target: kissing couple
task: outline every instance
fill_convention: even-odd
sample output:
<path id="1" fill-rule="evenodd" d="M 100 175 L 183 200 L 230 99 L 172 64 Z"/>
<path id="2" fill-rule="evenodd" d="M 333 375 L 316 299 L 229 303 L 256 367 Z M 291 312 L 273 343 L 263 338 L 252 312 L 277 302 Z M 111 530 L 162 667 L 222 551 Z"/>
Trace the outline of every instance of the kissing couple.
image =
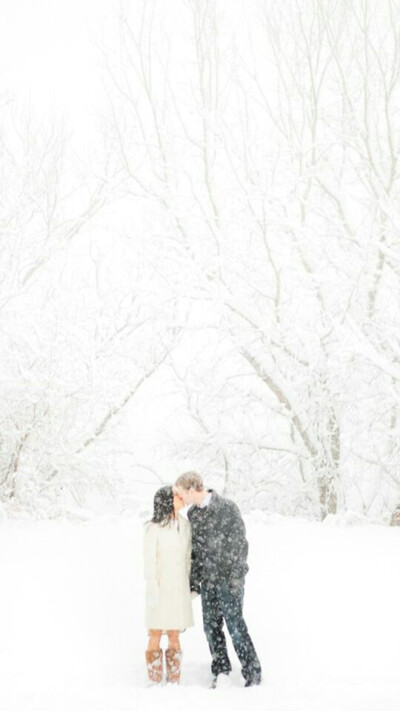
<path id="1" fill-rule="evenodd" d="M 169 647 L 165 652 L 166 682 L 178 684 L 180 679 L 182 653 L 179 634 L 193 624 L 192 600 L 201 594 L 204 632 L 212 655 L 210 687 L 224 686 L 232 668 L 228 654 L 223 626 L 225 622 L 241 665 L 246 688 L 261 683 L 261 666 L 243 616 L 243 603 L 248 550 L 244 523 L 237 505 L 232 501 L 218 495 L 215 491 L 204 488 L 202 477 L 194 472 L 187 472 L 179 477 L 173 486 L 163 486 L 155 493 L 153 517 L 145 526 L 144 539 L 144 569 L 146 584 L 146 625 L 149 637 L 146 659 L 147 674 L 151 685 L 163 683 L 163 652 L 160 646 L 162 635 L 167 634 Z M 186 520 L 179 512 L 183 506 L 189 506 Z"/>

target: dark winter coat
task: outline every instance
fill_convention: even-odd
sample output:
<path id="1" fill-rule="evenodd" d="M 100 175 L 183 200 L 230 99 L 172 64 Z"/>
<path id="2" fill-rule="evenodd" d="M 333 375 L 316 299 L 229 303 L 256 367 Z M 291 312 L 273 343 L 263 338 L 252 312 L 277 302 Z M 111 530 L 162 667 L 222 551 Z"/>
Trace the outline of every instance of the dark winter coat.
<path id="1" fill-rule="evenodd" d="M 188 517 L 192 527 L 192 542 L 191 589 L 200 592 L 201 582 L 218 583 L 226 581 L 236 583 L 244 578 L 248 570 L 247 560 L 248 550 L 248 545 L 244 523 L 237 505 L 232 501 L 219 496 L 216 492 L 211 490 L 212 496 L 209 504 L 205 507 L 192 506 L 188 512 Z"/>

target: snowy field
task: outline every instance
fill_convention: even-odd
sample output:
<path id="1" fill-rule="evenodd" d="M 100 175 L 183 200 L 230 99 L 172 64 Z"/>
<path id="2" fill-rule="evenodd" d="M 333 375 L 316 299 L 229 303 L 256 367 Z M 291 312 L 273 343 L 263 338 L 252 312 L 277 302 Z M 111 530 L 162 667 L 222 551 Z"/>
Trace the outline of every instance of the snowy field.
<path id="1" fill-rule="evenodd" d="M 245 601 L 246 619 L 263 665 L 264 677 L 262 686 L 245 690 L 234 652 L 231 688 L 209 690 L 209 657 L 201 625 L 200 600 L 194 601 L 196 626 L 182 635 L 184 656 L 181 687 L 147 688 L 144 665 L 146 634 L 143 624 L 142 521 L 110 523 L 1 522 L 0 531 L 0 705 L 1 711 L 132 711 L 136 709 L 242 709 L 246 707 L 274 711 L 396 711 L 400 710 L 400 530 L 370 525 L 344 528 L 261 516 L 246 519 L 250 548 L 250 571 L 247 581 Z"/>

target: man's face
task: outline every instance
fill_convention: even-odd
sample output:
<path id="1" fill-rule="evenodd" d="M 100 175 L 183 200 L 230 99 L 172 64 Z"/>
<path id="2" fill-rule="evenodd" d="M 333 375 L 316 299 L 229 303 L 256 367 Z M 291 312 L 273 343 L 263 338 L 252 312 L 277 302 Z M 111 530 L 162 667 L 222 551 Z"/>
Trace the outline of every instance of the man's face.
<path id="1" fill-rule="evenodd" d="M 173 488 L 176 495 L 180 497 L 185 505 L 191 505 L 193 502 L 193 489 L 186 490 L 181 486 L 174 486 Z"/>

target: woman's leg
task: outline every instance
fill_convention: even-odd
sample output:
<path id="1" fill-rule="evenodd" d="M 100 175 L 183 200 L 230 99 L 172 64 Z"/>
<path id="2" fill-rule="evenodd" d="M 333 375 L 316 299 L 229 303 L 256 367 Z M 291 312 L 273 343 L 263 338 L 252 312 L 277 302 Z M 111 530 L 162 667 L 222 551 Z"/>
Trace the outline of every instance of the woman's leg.
<path id="1" fill-rule="evenodd" d="M 148 676 L 151 683 L 154 684 L 159 684 L 162 682 L 163 674 L 163 654 L 160 648 L 160 643 L 162 632 L 162 630 L 157 630 L 149 629 L 149 638 L 147 651 L 145 652 L 145 656 Z"/>
<path id="2" fill-rule="evenodd" d="M 169 630 L 167 631 L 169 646 L 165 653 L 167 676 L 167 683 L 179 683 L 180 677 L 181 660 L 182 654 L 181 650 L 178 630 Z"/>
<path id="3" fill-rule="evenodd" d="M 169 645 L 168 647 L 169 649 L 173 649 L 179 651 L 181 651 L 179 635 L 179 630 L 168 630 L 167 633 Z"/>
<path id="4" fill-rule="evenodd" d="M 162 630 L 158 630 L 150 629 L 149 632 L 149 638 L 147 650 L 150 651 L 156 651 L 160 650 L 160 642 L 162 634 Z"/>

